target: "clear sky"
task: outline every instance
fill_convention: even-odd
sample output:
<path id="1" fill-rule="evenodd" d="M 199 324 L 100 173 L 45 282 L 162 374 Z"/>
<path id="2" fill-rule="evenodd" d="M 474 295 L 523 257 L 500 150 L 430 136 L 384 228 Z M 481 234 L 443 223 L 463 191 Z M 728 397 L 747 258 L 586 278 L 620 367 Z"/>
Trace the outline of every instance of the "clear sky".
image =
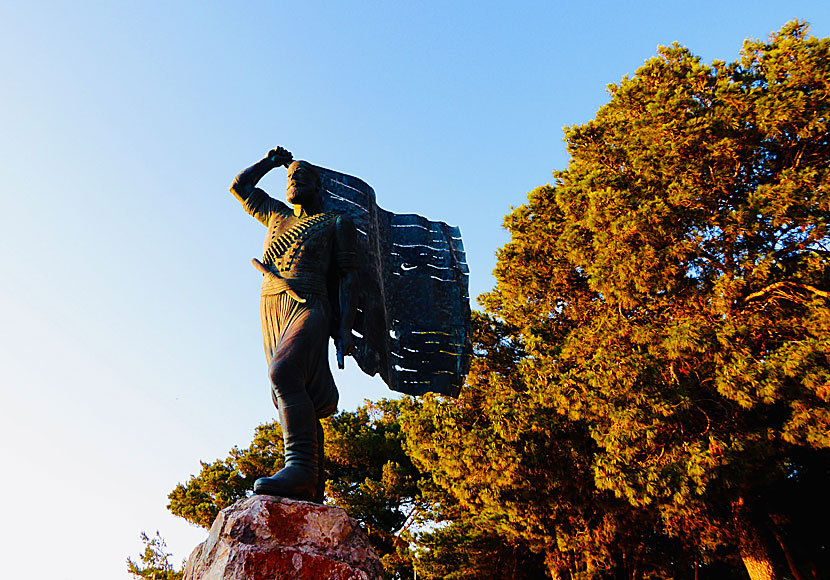
<path id="1" fill-rule="evenodd" d="M 199 461 L 224 457 L 231 447 L 249 443 L 255 425 L 274 419 L 259 331 L 258 302 L 260 276 L 248 262 L 260 252 L 264 228 L 244 213 L 226 189 L 235 175 L 275 145 L 284 145 L 297 157 L 360 177 L 375 187 L 380 205 L 391 211 L 420 213 L 461 227 L 468 256 L 472 297 L 492 288 L 496 249 L 508 239 L 501 228 L 503 215 L 567 163 L 562 126 L 586 122 L 607 99 L 606 86 L 633 72 L 661 46 L 678 41 L 706 60 L 735 60 L 745 37 L 763 38 L 794 17 L 811 22 L 813 35 L 830 36 L 830 4 L 827 0 L 648 2 L 319 2 L 25 1 L 0 5 L 0 443 L 2 511 L 0 539 L 4 578 L 126 579 L 125 558 L 140 552 L 139 532 L 160 530 L 178 563 L 207 535 L 165 510 L 169 490 L 199 470 Z M 380 380 L 365 378 L 353 369 L 336 375 L 344 410 L 390 394 Z M 284 170 L 264 179 L 264 187 L 277 197 L 284 193 Z"/>

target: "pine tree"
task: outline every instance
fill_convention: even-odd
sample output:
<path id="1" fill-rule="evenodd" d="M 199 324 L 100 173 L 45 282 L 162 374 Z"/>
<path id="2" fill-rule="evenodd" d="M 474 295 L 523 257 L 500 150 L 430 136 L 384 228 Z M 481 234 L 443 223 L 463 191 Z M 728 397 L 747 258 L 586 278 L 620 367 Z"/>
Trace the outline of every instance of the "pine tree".
<path id="1" fill-rule="evenodd" d="M 521 348 L 518 329 L 476 312 L 473 317 L 473 345 L 475 354 L 468 379 L 457 401 L 432 397 L 406 400 L 401 418 L 410 454 L 418 467 L 431 477 L 432 485 L 422 484 L 424 495 L 435 506 L 432 515 L 439 525 L 438 530 L 418 535 L 418 570 L 428 578 L 478 579 L 603 578 L 615 573 L 668 579 L 676 577 L 675 564 L 688 556 L 679 542 L 660 532 L 656 510 L 634 510 L 628 503 L 595 486 L 592 464 L 597 448 L 584 421 L 570 420 L 545 390 L 531 384 L 527 373 L 535 373 L 528 353 Z"/>
<path id="2" fill-rule="evenodd" d="M 550 577 L 676 577 L 697 569 L 716 575 L 741 561 L 752 579 L 828 575 L 830 500 L 824 490 L 830 469 L 830 40 L 808 36 L 806 24 L 793 22 L 765 41 L 748 40 L 737 62 L 706 64 L 680 45 L 663 48 L 631 77 L 609 87 L 611 99 L 589 123 L 565 130 L 571 163 L 505 219 L 512 240 L 498 252 L 497 287 L 481 299 L 487 313 L 471 378 L 458 403 L 428 399 L 403 418 L 417 465 L 471 514 L 478 510 L 503 537 L 545 557 Z"/>

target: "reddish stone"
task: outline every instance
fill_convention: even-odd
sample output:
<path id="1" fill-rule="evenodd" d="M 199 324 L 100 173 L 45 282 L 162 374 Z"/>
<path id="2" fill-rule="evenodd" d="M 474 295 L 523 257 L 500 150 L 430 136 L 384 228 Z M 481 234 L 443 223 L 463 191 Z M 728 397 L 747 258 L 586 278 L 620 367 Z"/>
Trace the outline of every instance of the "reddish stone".
<path id="1" fill-rule="evenodd" d="M 208 539 L 192 552 L 185 569 L 184 580 L 378 580 L 382 578 L 380 561 L 369 545 L 368 538 L 356 522 L 340 508 L 269 496 L 253 496 L 224 509 L 213 523 Z"/>

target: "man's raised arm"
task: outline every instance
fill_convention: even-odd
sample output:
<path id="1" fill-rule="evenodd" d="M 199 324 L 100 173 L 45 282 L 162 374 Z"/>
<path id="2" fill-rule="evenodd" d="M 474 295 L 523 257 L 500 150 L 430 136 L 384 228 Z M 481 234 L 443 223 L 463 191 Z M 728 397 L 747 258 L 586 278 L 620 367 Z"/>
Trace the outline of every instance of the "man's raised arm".
<path id="1" fill-rule="evenodd" d="M 245 210 L 264 225 L 267 225 L 271 214 L 277 211 L 284 211 L 288 209 L 287 205 L 269 196 L 264 190 L 255 187 L 265 174 L 275 167 L 289 165 L 293 159 L 292 154 L 282 147 L 275 147 L 262 159 L 236 176 L 230 188 L 231 193 L 239 200 Z"/>

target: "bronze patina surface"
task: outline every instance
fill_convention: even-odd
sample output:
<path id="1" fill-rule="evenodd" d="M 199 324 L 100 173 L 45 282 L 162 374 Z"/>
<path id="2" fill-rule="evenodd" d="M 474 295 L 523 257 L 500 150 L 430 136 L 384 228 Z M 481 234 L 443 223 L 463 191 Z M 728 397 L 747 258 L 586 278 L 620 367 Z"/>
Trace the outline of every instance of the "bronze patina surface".
<path id="1" fill-rule="evenodd" d="M 335 338 L 338 367 L 344 368 L 344 356 L 352 354 L 366 374 L 379 374 L 391 389 L 415 395 L 431 391 L 456 396 L 468 369 L 470 357 L 468 275 L 459 229 L 415 215 L 397 215 L 378 208 L 372 188 L 357 178 L 295 160 L 285 148 L 278 147 L 236 177 L 230 189 L 246 211 L 267 228 L 262 258 L 251 260 L 263 277 L 261 293 L 261 322 L 274 402 L 278 410 L 285 442 L 285 467 L 273 476 L 258 479 L 253 489 L 257 493 L 322 502 L 324 486 L 323 432 L 319 420 L 336 412 L 338 395 L 327 359 L 328 336 Z M 256 185 L 267 172 L 282 165 L 288 168 L 286 199 L 290 206 L 271 197 Z"/>

